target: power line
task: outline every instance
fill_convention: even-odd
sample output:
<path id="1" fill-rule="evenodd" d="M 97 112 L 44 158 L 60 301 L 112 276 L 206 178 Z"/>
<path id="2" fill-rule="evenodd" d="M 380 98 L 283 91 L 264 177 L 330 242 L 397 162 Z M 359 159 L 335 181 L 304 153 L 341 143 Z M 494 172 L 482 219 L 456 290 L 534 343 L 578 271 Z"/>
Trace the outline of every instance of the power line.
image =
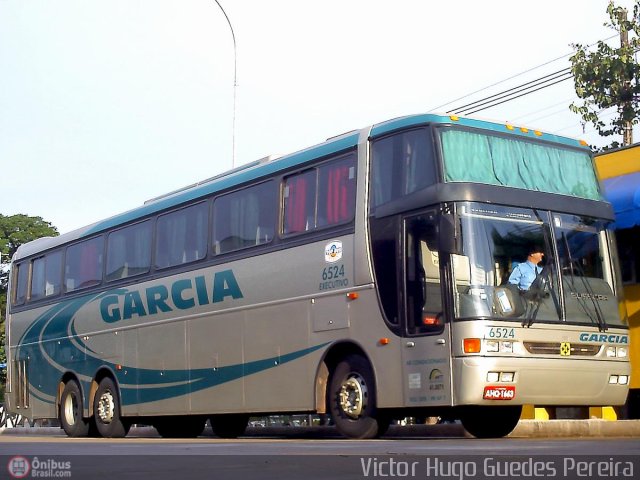
<path id="1" fill-rule="evenodd" d="M 468 113 L 475 113 L 470 110 L 478 111 L 491 108 L 492 104 L 479 110 L 474 109 L 490 104 L 496 101 L 511 97 L 514 99 L 541 89 L 557 83 L 555 80 L 561 79 L 561 81 L 571 78 L 572 75 L 569 67 L 563 69 L 517 86 L 462 106 L 446 112 L 459 114 Z M 526 92 L 521 95 L 516 95 L 523 92 Z M 500 102 L 495 104 L 497 105 L 505 102 Z M 541 86 L 541 88 L 534 88 Z"/>
<path id="2" fill-rule="evenodd" d="M 575 50 L 566 54 L 548 61 L 499 81 L 475 91 L 452 100 L 436 107 L 430 109 L 430 111 L 437 111 L 446 106 L 467 98 L 513 79 L 526 74 L 550 64 L 565 58 L 575 53 Z M 617 34 L 600 41 L 605 42 L 619 36 Z M 586 48 L 599 44 L 600 40 L 587 46 Z"/>
<path id="3" fill-rule="evenodd" d="M 528 90 L 520 94 L 521 95 L 511 96 L 506 99 L 496 103 L 493 103 L 487 106 L 468 112 L 466 113 L 470 115 L 491 108 L 516 99 L 536 92 L 540 90 L 544 89 L 573 78 L 573 75 L 569 75 L 555 81 L 551 83 L 547 83 L 539 87 L 532 90 Z"/>

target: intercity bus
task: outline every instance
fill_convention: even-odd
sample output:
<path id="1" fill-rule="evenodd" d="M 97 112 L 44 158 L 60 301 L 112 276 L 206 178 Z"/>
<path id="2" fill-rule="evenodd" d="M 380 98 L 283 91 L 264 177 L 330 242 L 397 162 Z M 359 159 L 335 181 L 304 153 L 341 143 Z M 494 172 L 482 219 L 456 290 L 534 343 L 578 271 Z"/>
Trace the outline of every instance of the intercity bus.
<path id="1" fill-rule="evenodd" d="M 262 160 L 153 200 L 136 209 L 55 238 L 41 239 L 21 246 L 12 259 L 7 327 L 8 409 L 31 419 L 57 417 L 68 436 L 123 437 L 134 422 L 155 426 L 162 436 L 199 436 L 208 419 L 216 436 L 233 437 L 243 434 L 250 416 L 303 413 L 330 415 L 339 433 L 354 439 L 381 436 L 393 420 L 410 416 L 437 416 L 458 420 L 475 437 L 504 437 L 515 428 L 524 405 L 602 406 L 624 404 L 629 384 L 628 329 L 613 238 L 608 226 L 613 219 L 612 206 L 603 200 L 588 147 L 580 142 L 525 128 L 453 116 L 425 114 L 394 119 L 329 139 L 324 143 L 281 158 Z M 530 285 L 523 289 L 509 281 L 510 272 L 526 259 L 533 245 L 545 254 Z"/>
<path id="2" fill-rule="evenodd" d="M 637 243 L 640 238 L 640 143 L 621 148 L 605 151 L 594 156 L 597 172 L 603 187 L 605 198 L 612 204 L 616 219 L 613 225 L 615 231 L 620 260 L 625 302 L 627 310 L 631 348 L 629 352 L 631 367 L 630 391 L 626 405 L 626 417 L 636 419 L 640 418 L 640 343 L 640 248 Z"/>

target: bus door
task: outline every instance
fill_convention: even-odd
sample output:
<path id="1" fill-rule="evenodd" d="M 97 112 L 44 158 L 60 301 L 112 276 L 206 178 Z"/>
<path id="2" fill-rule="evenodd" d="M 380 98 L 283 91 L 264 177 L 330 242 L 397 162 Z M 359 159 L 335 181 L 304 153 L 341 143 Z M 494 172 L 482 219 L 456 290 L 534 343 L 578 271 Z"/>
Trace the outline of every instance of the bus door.
<path id="1" fill-rule="evenodd" d="M 404 284 L 403 347 L 404 393 L 406 406 L 431 406 L 451 404 L 451 345 L 450 325 L 445 314 L 445 279 L 450 257 L 439 252 L 438 242 L 437 212 L 428 212 L 423 214 L 406 218 L 404 224 Z"/>

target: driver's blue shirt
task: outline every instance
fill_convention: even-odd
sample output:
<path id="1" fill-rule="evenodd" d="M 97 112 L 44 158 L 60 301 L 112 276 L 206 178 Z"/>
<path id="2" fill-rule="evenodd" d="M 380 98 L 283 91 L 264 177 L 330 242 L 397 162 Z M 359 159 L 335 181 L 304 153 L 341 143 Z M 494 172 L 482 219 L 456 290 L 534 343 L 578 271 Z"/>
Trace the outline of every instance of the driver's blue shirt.
<path id="1" fill-rule="evenodd" d="M 524 291 L 528 290 L 538 274 L 541 272 L 542 268 L 529 261 L 527 261 L 517 265 L 513 270 L 507 281 L 511 284 L 517 285 L 519 289 Z"/>

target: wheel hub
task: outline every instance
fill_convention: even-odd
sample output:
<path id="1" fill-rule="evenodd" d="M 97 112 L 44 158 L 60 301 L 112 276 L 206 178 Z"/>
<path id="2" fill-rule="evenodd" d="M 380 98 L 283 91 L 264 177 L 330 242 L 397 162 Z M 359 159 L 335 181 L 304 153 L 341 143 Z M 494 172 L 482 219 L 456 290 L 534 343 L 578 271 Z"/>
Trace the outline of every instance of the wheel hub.
<path id="1" fill-rule="evenodd" d="M 111 423 L 114 417 L 115 408 L 115 404 L 113 396 L 110 391 L 106 391 L 99 397 L 97 412 L 101 422 L 106 424 Z"/>
<path id="2" fill-rule="evenodd" d="M 64 419 L 68 425 L 75 425 L 76 421 L 77 402 L 76 398 L 72 395 L 68 395 L 64 401 L 63 410 Z"/>
<path id="3" fill-rule="evenodd" d="M 368 393 L 366 385 L 363 378 L 357 374 L 351 376 L 344 381 L 341 387 L 339 395 L 339 402 L 342 410 L 349 418 L 357 419 L 363 412 L 366 406 L 367 397 Z"/>

